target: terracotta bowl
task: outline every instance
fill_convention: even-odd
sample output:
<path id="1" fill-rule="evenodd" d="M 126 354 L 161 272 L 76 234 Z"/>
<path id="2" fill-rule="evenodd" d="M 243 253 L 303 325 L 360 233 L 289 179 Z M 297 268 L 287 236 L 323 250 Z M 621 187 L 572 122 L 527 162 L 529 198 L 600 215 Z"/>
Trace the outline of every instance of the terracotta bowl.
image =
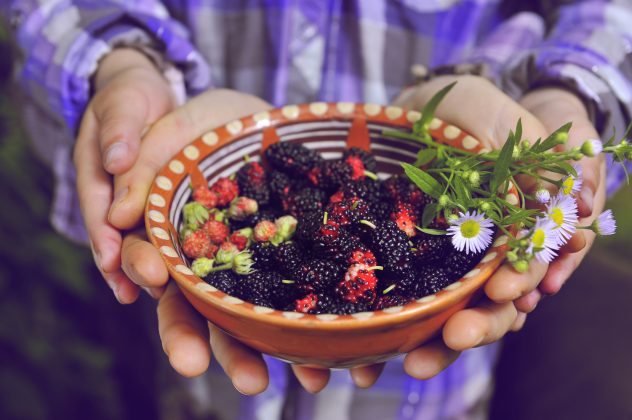
<path id="1" fill-rule="evenodd" d="M 145 222 L 150 241 L 159 249 L 171 275 L 190 303 L 211 322 L 250 347 L 281 359 L 295 363 L 333 368 L 344 368 L 380 362 L 411 350 L 435 336 L 449 317 L 476 298 L 482 286 L 503 260 L 506 250 L 507 236 L 499 236 L 477 266 L 461 278 L 437 293 L 404 305 L 377 311 L 342 315 L 327 314 L 315 315 L 281 311 L 254 305 L 223 293 L 193 274 L 182 251 L 176 232 L 182 222 L 181 212 L 191 193 L 190 186 L 233 174 L 244 162 L 243 156 L 258 157 L 262 148 L 276 141 L 298 142 L 323 153 L 325 158 L 337 158 L 348 144 L 371 149 L 378 162 L 378 174 L 382 177 L 401 172 L 399 161 L 413 162 L 419 145 L 411 141 L 386 138 L 381 134 L 384 129 L 410 130 L 413 122 L 420 118 L 420 112 L 369 104 L 335 103 L 313 103 L 304 105 L 293 105 L 256 114 L 227 124 L 207 133 L 187 146 L 163 168 L 152 186 L 146 207 Z M 430 133 L 438 140 L 457 147 L 478 152 L 484 148 L 478 141 L 458 128 L 435 118 L 430 125 Z M 518 202 L 514 191 L 507 196 L 509 202 Z"/>

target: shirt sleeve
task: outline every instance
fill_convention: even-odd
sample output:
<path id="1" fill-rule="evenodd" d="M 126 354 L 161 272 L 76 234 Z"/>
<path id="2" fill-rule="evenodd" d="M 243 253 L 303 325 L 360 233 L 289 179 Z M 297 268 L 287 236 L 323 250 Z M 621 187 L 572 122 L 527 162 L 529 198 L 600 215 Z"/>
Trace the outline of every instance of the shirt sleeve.
<path id="1" fill-rule="evenodd" d="M 176 98 L 195 94 L 210 87 L 210 72 L 204 59 L 191 43 L 187 29 L 177 21 L 171 18 L 162 3 L 154 0 L 130 1 L 117 0 L 103 1 L 79 0 L 18 0 L 0 4 L 0 8 L 13 29 L 15 39 L 23 55 L 19 65 L 19 79 L 24 97 L 22 107 L 27 129 L 36 152 L 52 170 L 56 180 L 55 198 L 52 205 L 51 220 L 54 227 L 72 240 L 85 243 L 87 237 L 79 210 L 75 186 L 75 173 L 71 158 L 74 141 L 82 115 L 92 95 L 91 78 L 97 68 L 100 59 L 114 48 L 121 46 L 136 48 L 144 52 L 163 72 L 174 90 Z"/>
<path id="2" fill-rule="evenodd" d="M 615 132 L 620 136 L 624 133 L 632 114 L 632 1 L 577 1 L 544 9 L 547 26 L 547 34 L 542 42 L 509 60 L 502 72 L 503 88 L 515 98 L 528 90 L 547 85 L 561 85 L 574 91 L 583 98 L 597 130 L 605 140 Z M 608 159 L 607 188 L 608 194 L 614 193 L 626 178 L 622 164 L 616 164 Z"/>

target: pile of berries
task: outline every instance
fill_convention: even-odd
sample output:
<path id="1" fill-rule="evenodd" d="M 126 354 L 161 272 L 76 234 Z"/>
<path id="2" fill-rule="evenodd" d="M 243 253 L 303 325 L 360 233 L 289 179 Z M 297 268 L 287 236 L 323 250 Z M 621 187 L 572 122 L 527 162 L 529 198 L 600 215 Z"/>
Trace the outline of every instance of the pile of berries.
<path id="1" fill-rule="evenodd" d="M 470 270 L 481 258 L 456 251 L 447 236 L 429 235 L 418 230 L 424 208 L 432 200 L 404 176 L 398 175 L 380 181 L 375 174 L 377 163 L 371 153 L 358 149 L 347 149 L 339 160 L 325 160 L 316 152 L 299 144 L 284 142 L 271 145 L 264 153 L 266 168 L 259 162 L 249 161 L 231 178 L 221 178 L 209 186 L 197 187 L 192 193 L 193 201 L 185 206 L 181 236 L 183 252 L 191 259 L 194 273 L 224 292 L 255 304 L 282 310 L 291 310 L 307 313 L 325 313 L 344 314 L 382 309 L 403 304 L 441 290 Z M 434 220 L 433 227 L 441 229 L 448 228 L 444 221 Z"/>

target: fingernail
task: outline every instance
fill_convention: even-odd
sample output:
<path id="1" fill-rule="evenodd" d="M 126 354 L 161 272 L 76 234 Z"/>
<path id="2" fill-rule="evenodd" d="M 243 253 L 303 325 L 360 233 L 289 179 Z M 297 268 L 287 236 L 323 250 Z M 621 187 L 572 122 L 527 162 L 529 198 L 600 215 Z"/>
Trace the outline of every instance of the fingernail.
<path id="1" fill-rule="evenodd" d="M 158 295 L 157 291 L 152 288 L 148 287 L 142 287 L 143 290 L 151 297 L 155 299 L 158 299 L 159 297 L 159 293 Z"/>
<path id="2" fill-rule="evenodd" d="M 120 160 L 126 156 L 128 152 L 128 148 L 127 144 L 121 142 L 117 142 L 112 145 L 108 149 L 106 153 L 105 166 L 110 167 L 114 163 L 119 160 Z"/>
<path id="3" fill-rule="evenodd" d="M 581 190 L 580 195 L 581 200 L 583 201 L 586 207 L 590 212 L 591 215 L 593 211 L 594 194 L 589 188 L 585 188 Z"/>
<path id="4" fill-rule="evenodd" d="M 115 281 L 108 278 L 104 276 L 106 283 L 108 286 L 112 291 L 114 295 L 114 296 L 119 303 L 122 303 L 119 294 L 119 289 L 118 285 Z"/>
<path id="5" fill-rule="evenodd" d="M 102 263 L 102 257 L 100 251 L 96 251 L 94 244 L 90 238 L 89 242 L 90 248 L 92 252 L 93 258 L 99 270 L 103 272 Z"/>

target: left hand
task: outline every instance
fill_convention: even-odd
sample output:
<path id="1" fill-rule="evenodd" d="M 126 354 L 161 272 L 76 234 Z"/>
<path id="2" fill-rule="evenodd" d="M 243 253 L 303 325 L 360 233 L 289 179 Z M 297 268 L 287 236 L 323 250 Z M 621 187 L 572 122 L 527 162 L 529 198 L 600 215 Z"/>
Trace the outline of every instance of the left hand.
<path id="1" fill-rule="evenodd" d="M 507 332 L 521 329 L 528 313 L 535 309 L 543 294 L 548 295 L 557 293 L 586 255 L 596 236 L 590 231 L 580 229 L 551 265 L 533 262 L 528 272 L 523 274 L 518 273 L 508 264 L 503 264 L 485 284 L 485 300 L 476 306 L 458 312 L 449 319 L 443 329 L 442 339 L 437 339 L 410 352 L 406 357 L 404 366 L 408 374 L 419 379 L 429 379 L 449 366 L 458 356 L 461 351 L 500 340 Z M 527 94 L 518 104 L 486 80 L 475 76 L 445 76 L 434 79 L 420 87 L 407 89 L 395 103 L 410 109 L 421 109 L 424 103 L 439 89 L 455 80 L 459 82 L 441 104 L 436 112 L 436 116 L 465 130 L 489 147 L 500 148 L 518 119 L 522 119 L 524 137 L 534 140 L 546 136 L 570 120 L 573 124 L 566 147 L 580 146 L 585 139 L 599 138 L 581 101 L 568 91 L 556 88 L 538 89 Z M 584 184 L 578 198 L 580 225 L 588 225 L 602 211 L 605 200 L 605 165 L 602 157 L 581 160 Z"/>

